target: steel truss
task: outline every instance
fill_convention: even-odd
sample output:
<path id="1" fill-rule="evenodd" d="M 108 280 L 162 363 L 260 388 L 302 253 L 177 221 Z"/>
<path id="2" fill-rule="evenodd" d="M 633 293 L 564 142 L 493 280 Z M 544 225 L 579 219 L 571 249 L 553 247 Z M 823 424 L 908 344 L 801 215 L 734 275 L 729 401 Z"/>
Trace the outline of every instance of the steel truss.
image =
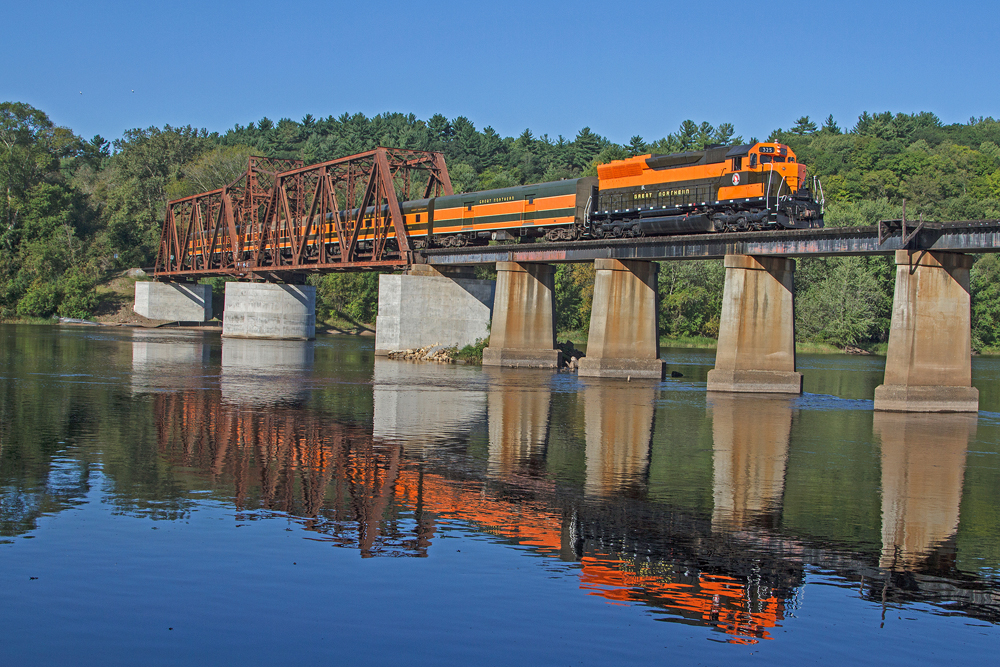
<path id="1" fill-rule="evenodd" d="M 309 272 L 407 266 L 414 256 L 399 202 L 410 199 L 453 194 L 451 183 L 442 153 L 380 147 L 372 151 L 309 166 L 298 160 L 276 160 L 251 156 L 247 171 L 231 184 L 220 189 L 168 202 L 153 276 L 163 279 L 189 279 L 217 275 L 280 281 L 294 278 Z"/>

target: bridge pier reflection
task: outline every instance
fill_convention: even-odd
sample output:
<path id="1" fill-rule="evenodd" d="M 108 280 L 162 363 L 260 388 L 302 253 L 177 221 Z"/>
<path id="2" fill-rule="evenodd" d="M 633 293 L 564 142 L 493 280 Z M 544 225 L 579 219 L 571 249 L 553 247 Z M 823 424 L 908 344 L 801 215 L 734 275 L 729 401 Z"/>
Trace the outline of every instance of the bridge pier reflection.
<path id="1" fill-rule="evenodd" d="M 376 357 L 374 361 L 373 385 L 373 437 L 380 442 L 402 443 L 405 449 L 419 454 L 425 447 L 451 442 L 460 442 L 467 439 L 472 428 L 484 419 L 487 405 L 487 392 L 470 382 L 478 371 L 467 366 L 418 363 Z"/>
<path id="2" fill-rule="evenodd" d="M 551 415 L 551 391 L 547 383 L 552 373 L 544 371 L 526 371 L 522 373 L 503 372 L 497 369 L 484 369 L 491 380 L 488 395 L 489 469 L 491 475 L 503 477 L 518 473 L 543 473 L 545 468 L 545 455 Z"/>
<path id="3" fill-rule="evenodd" d="M 875 412 L 873 428 L 881 443 L 882 490 L 882 547 L 880 566 L 890 570 L 941 569 L 953 565 L 955 550 L 952 542 L 958 527 L 968 443 L 976 435 L 977 415 L 957 414 L 936 415 Z"/>
<path id="4" fill-rule="evenodd" d="M 709 394 L 708 405 L 712 417 L 713 439 L 713 491 L 714 505 L 712 519 L 713 530 L 738 530 L 750 527 L 775 528 L 780 525 L 791 427 L 794 411 L 791 397 L 759 395 Z"/>
<path id="5" fill-rule="evenodd" d="M 658 391 L 658 383 L 649 381 L 589 380 L 584 388 L 586 453 L 586 474 L 584 491 L 586 495 L 604 498 L 623 493 L 638 492 L 646 485 L 655 413 L 655 403 Z"/>
<path id="6" fill-rule="evenodd" d="M 205 364 L 209 361 L 210 348 L 201 332 L 171 331 L 133 329 L 131 333 L 132 363 L 131 390 L 133 394 L 165 388 L 181 388 L 189 385 L 192 375 L 201 375 Z"/>
<path id="7" fill-rule="evenodd" d="M 309 341 L 247 339 L 243 338 L 223 338 L 222 343 L 220 385 L 223 400 L 239 404 L 273 405 L 280 403 L 302 403 L 308 398 L 309 389 L 303 382 L 303 371 L 307 372 L 313 367 L 315 344 Z"/>

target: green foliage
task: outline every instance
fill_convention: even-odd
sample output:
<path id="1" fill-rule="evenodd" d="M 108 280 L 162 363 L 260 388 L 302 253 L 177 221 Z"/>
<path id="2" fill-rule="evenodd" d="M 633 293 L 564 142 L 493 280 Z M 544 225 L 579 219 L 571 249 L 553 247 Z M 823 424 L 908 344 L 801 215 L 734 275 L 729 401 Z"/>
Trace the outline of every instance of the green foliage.
<path id="1" fill-rule="evenodd" d="M 978 351 L 1000 348 L 1000 255 L 988 254 L 979 257 L 973 266 L 970 275 L 970 282 L 972 306 L 972 347 Z"/>
<path id="2" fill-rule="evenodd" d="M 902 206 L 898 204 L 891 204 L 887 198 L 882 198 L 875 200 L 862 200 L 857 202 L 843 201 L 833 202 L 827 206 L 824 218 L 826 225 L 831 227 L 864 226 L 876 225 L 880 220 L 900 219 L 902 215 Z"/>
<path id="3" fill-rule="evenodd" d="M 176 199 L 221 188 L 232 183 L 247 171 L 249 157 L 254 153 L 250 147 L 237 145 L 235 146 L 219 146 L 205 152 L 196 159 L 183 167 L 178 179 L 170 182 L 166 188 L 166 195 L 168 200 Z"/>
<path id="4" fill-rule="evenodd" d="M 317 282 L 317 313 L 323 313 L 330 317 L 337 317 L 346 319 L 356 324 L 372 324 L 377 314 L 378 282 L 380 274 L 375 272 L 361 272 L 359 273 L 339 273 L 322 276 Z"/>
<path id="5" fill-rule="evenodd" d="M 595 271 L 592 264 L 561 264 L 556 267 L 555 286 L 556 327 L 559 332 L 588 331 L 593 298 Z"/>
<path id="6" fill-rule="evenodd" d="M 479 339 L 473 344 L 464 346 L 463 348 L 451 351 L 452 358 L 472 364 L 481 364 L 484 350 L 489 344 L 489 337 L 483 339 Z"/>
<path id="7" fill-rule="evenodd" d="M 61 294 L 56 283 L 37 281 L 31 285 L 17 303 L 16 310 L 17 315 L 23 317 L 46 317 L 54 313 L 61 299 Z"/>
<path id="8" fill-rule="evenodd" d="M 660 303 L 659 323 L 661 335 L 676 338 L 696 336 L 718 337 L 725 272 L 721 261 L 704 261 L 700 262 L 661 262 L 658 280 Z"/>
<path id="9" fill-rule="evenodd" d="M 148 265 L 154 257 L 165 212 L 165 206 L 175 182 L 184 177 L 183 168 L 212 146 L 205 131 L 200 132 L 190 127 L 176 128 L 165 126 L 162 130 L 154 127 L 145 130 L 135 129 L 127 131 L 122 139 L 114 141 L 116 152 L 110 160 L 110 177 L 115 186 L 109 190 L 106 202 L 106 246 L 113 256 L 103 258 L 105 266 L 117 268 Z"/>
<path id="10" fill-rule="evenodd" d="M 801 262 L 796 275 L 796 333 L 798 339 L 825 342 L 841 347 L 849 345 L 862 346 L 884 339 L 887 334 L 891 315 L 894 267 L 890 259 L 883 257 L 842 257 L 815 259 Z"/>

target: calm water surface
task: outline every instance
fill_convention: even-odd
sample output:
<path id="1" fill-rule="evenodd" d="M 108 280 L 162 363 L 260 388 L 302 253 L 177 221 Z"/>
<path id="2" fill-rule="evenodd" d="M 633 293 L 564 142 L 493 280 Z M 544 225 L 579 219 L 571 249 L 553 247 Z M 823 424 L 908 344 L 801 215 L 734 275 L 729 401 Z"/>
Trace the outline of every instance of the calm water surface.
<path id="1" fill-rule="evenodd" d="M 704 383 L 715 353 L 668 349 L 667 368 L 683 375 L 660 383 L 589 380 L 568 374 L 375 360 L 372 339 L 329 337 L 310 343 L 225 340 L 208 333 L 0 325 L 0 664 L 289 664 L 294 661 L 494 664 L 767 663 L 993 663 L 1000 634 L 1000 359 L 976 358 L 973 368 L 983 407 L 978 416 L 873 414 L 871 398 L 884 364 L 880 357 L 801 356 L 806 392 L 802 397 L 707 396 Z"/>

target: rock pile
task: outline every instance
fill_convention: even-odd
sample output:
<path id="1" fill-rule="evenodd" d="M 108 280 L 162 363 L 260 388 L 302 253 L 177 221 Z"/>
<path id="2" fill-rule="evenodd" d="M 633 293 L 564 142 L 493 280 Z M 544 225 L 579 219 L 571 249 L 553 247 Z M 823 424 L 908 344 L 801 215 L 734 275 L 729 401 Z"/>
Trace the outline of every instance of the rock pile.
<path id="1" fill-rule="evenodd" d="M 575 373 L 578 369 L 579 360 L 585 356 L 583 352 L 577 349 L 572 341 L 568 340 L 564 342 L 557 342 L 556 346 L 563 354 L 563 369 L 567 370 Z"/>
<path id="2" fill-rule="evenodd" d="M 417 349 L 411 349 L 392 351 L 386 356 L 391 359 L 414 361 L 426 361 L 442 363 L 451 363 L 455 360 L 449 355 L 449 349 L 437 343 Z"/>

